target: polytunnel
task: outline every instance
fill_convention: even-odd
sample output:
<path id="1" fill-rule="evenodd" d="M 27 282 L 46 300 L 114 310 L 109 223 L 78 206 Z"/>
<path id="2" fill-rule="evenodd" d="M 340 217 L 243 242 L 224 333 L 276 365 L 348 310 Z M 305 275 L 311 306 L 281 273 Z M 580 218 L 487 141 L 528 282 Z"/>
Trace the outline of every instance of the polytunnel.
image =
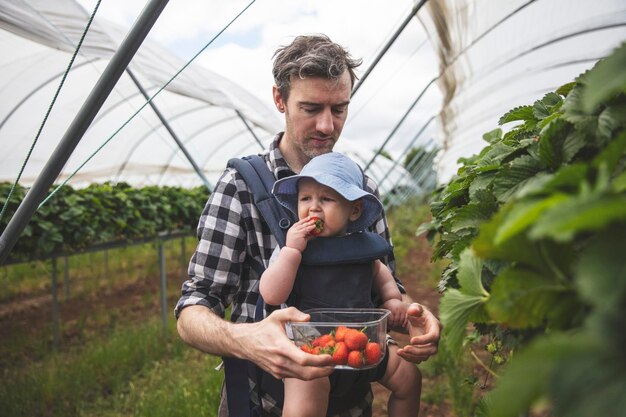
<path id="1" fill-rule="evenodd" d="M 401 200 L 434 185 L 433 166 L 440 184 L 455 174 L 458 159 L 478 152 L 485 145 L 481 135 L 497 126 L 497 119 L 510 108 L 533 101 L 590 68 L 626 38 L 626 6 L 623 1 L 514 0 L 510 1 L 405 1 L 391 23 L 377 31 L 364 32 L 357 19 L 350 27 L 340 15 L 355 4 L 332 5 L 336 10 L 336 25 L 346 25 L 349 34 L 337 39 L 348 44 L 366 36 L 375 39 L 379 49 L 367 49 L 351 107 L 353 116 L 336 149 L 352 155 L 379 184 L 382 193 Z M 189 59 L 184 60 L 149 36 L 139 47 L 54 181 L 79 187 L 105 181 L 190 187 L 204 183 L 210 190 L 229 158 L 262 151 L 281 128 L 281 121 L 273 107 L 237 82 Z M 32 186 L 130 31 L 128 27 L 99 16 L 89 1 L 6 0 L 0 7 L 0 34 L 2 79 L 0 83 L 0 141 L 3 145 L 0 167 L 0 181 Z M 254 20 L 257 12 L 263 17 L 277 6 L 272 1 L 259 1 L 251 11 L 245 11 L 252 3 L 236 2 L 237 8 Z M 173 1 L 165 10 L 190 19 L 195 8 Z M 330 2 L 302 7 L 313 24 L 301 28 L 316 27 L 317 8 L 330 8 Z M 375 14 L 385 9 L 384 1 L 357 3 L 361 10 Z M 420 157 L 404 160 L 416 147 L 424 150 Z M 374 103 L 385 110 L 370 110 Z M 392 75 L 379 75 L 391 67 Z M 248 64 L 250 73 L 258 68 Z"/>

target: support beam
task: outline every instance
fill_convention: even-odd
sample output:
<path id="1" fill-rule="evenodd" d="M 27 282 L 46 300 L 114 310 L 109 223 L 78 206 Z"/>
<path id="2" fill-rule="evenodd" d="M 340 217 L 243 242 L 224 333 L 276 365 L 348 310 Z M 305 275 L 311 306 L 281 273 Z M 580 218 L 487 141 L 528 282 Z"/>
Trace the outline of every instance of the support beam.
<path id="1" fill-rule="evenodd" d="M 421 0 L 420 2 L 415 4 L 410 13 L 405 19 L 400 26 L 395 32 L 379 53 L 374 59 L 372 63 L 358 81 L 354 87 L 352 93 L 352 97 L 363 83 L 368 76 L 388 50 L 393 44 L 398 37 L 404 30 L 408 24 L 426 2 L 428 0 Z"/>
<path id="2" fill-rule="evenodd" d="M 139 81 L 131 70 L 127 67 L 126 71 L 134 83 L 146 100 L 162 124 L 176 143 L 178 147 L 183 153 L 210 193 L 212 189 L 206 177 L 184 145 L 172 128 L 167 120 L 156 106 Z"/>

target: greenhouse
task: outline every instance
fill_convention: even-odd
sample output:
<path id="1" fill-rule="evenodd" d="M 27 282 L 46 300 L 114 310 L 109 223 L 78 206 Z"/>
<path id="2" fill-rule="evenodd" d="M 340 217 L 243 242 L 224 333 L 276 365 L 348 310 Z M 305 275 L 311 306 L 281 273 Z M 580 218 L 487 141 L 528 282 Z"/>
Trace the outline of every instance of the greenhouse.
<path id="1" fill-rule="evenodd" d="M 0 332 L 3 382 L 0 394 L 0 414 L 15 416 L 157 416 L 217 415 L 222 384 L 221 359 L 188 346 L 178 335 L 173 312 L 198 255 L 197 224 L 230 159 L 266 152 L 286 122 L 272 100 L 272 53 L 300 34 L 324 33 L 362 61 L 350 97 L 350 113 L 334 151 L 346 154 L 377 184 L 397 264 L 395 272 L 408 296 L 431 311 L 443 325 L 436 354 L 418 366 L 422 376 L 420 416 L 560 416 L 624 415 L 626 379 L 621 330 L 626 324 L 626 106 L 626 3 L 616 0 L 564 0 L 450 1 L 446 0 L 281 2 L 277 0 L 222 1 L 6 0 L 0 4 L 0 141 L 4 145 L 0 160 Z M 387 415 L 388 390 L 374 382 L 371 416 Z M 401 346 L 411 344 L 408 331 L 389 331 Z"/>

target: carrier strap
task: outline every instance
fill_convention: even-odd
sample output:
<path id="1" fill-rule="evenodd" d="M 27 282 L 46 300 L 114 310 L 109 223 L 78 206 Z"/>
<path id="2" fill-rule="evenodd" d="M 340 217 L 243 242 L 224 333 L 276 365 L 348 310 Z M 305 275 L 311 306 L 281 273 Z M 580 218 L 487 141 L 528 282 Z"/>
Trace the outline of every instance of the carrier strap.
<path id="1" fill-rule="evenodd" d="M 254 204 L 260 212 L 278 243 L 280 247 L 285 246 L 286 240 L 286 232 L 292 224 L 293 217 L 287 209 L 278 202 L 272 193 L 272 189 L 275 179 L 262 157 L 258 155 L 251 155 L 243 158 L 233 158 L 228 161 L 228 166 L 235 168 L 243 178 L 251 192 Z"/>

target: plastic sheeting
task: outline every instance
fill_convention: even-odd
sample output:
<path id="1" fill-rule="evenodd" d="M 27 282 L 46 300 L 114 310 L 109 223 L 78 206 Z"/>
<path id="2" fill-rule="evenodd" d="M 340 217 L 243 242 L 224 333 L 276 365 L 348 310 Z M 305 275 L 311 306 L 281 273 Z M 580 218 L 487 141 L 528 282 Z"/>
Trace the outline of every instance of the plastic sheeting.
<path id="1" fill-rule="evenodd" d="M 500 1 L 478 0 L 471 1 L 439 0 L 429 2 L 422 19 L 439 51 L 441 73 L 436 77 L 444 96 L 439 119 L 439 132 L 435 135 L 442 148 L 437 160 L 439 181 L 447 181 L 456 171 L 458 158 L 470 156 L 480 151 L 486 144 L 481 135 L 498 127 L 498 119 L 507 111 L 517 106 L 530 104 L 591 68 L 597 60 L 606 56 L 626 38 L 626 1 L 620 0 L 514 0 Z M 503 125 L 505 131 L 510 127 Z"/>
<path id="2" fill-rule="evenodd" d="M 277 113 L 237 84 L 203 67 L 192 64 L 180 71 L 187 64 L 154 42 L 145 40 L 128 67 L 138 84 L 125 72 L 68 161 L 57 181 L 62 181 L 71 176 L 70 185 L 81 186 L 94 182 L 123 181 L 136 185 L 152 184 L 190 186 L 203 184 L 191 164 L 140 92 L 142 87 L 150 98 L 158 93 L 152 102 L 212 185 L 224 169 L 227 158 L 263 151 L 283 125 Z M 3 148 L 0 167 L 0 181 L 14 182 L 26 158 L 89 18 L 88 13 L 73 0 L 9 0 L 0 5 L 0 66 L 3 75 L 0 81 L 0 142 Z M 82 45 L 21 177 L 20 183 L 27 186 L 33 183 L 126 34 L 128 30 L 96 17 Z M 346 142 L 341 149 L 362 160 L 368 159 L 371 153 L 364 155 Z M 383 158 L 376 162 L 380 172 L 387 173 L 393 164 Z"/>
<path id="3" fill-rule="evenodd" d="M 479 152 L 483 148 L 482 134 L 496 127 L 498 118 L 512 107 L 528 104 L 582 73 L 626 38 L 626 3 L 622 0 L 541 0 L 471 1 L 429 0 L 404 35 L 413 36 L 413 53 L 430 48 L 433 63 L 438 59 L 440 71 L 430 69 L 428 58 L 423 58 L 409 84 L 392 76 L 377 89 L 396 96 L 397 105 L 384 107 L 385 112 L 396 112 L 398 121 L 406 110 L 408 117 L 397 126 L 388 126 L 392 140 L 386 145 L 386 134 L 367 139 L 367 145 L 356 145 L 344 134 L 336 149 L 348 153 L 365 166 L 373 157 L 371 150 L 384 144 L 396 161 L 379 156 L 367 170 L 381 185 L 383 193 L 404 182 L 404 192 L 419 191 L 401 164 L 411 146 L 442 146 L 435 160 L 440 182 L 445 182 L 456 172 L 458 158 Z M 153 102 L 210 181 L 214 184 L 229 157 L 259 152 L 283 126 L 277 112 L 237 84 L 193 62 L 179 76 L 172 78 L 186 63 L 157 44 L 146 39 L 129 67 L 149 96 L 161 90 Z M 0 5 L 0 134 L 0 181 L 15 181 L 87 22 L 89 14 L 73 0 L 4 0 Z M 125 181 L 135 185 L 154 184 L 192 186 L 202 183 L 183 154 L 129 76 L 125 73 L 69 160 L 57 182 L 73 176 L 69 183 L 76 186 L 105 181 Z M 19 182 L 27 186 L 33 183 L 128 30 L 96 17 Z M 372 100 L 371 91 L 359 92 L 351 109 L 350 125 L 367 125 L 377 121 L 361 117 L 360 110 Z M 423 177 L 419 170 L 428 169 L 433 158 L 424 158 L 415 168 L 414 177 Z M 406 98 L 417 105 L 407 110 Z M 388 86 L 399 82 L 401 92 Z M 381 45 L 389 34 L 381 33 Z"/>

